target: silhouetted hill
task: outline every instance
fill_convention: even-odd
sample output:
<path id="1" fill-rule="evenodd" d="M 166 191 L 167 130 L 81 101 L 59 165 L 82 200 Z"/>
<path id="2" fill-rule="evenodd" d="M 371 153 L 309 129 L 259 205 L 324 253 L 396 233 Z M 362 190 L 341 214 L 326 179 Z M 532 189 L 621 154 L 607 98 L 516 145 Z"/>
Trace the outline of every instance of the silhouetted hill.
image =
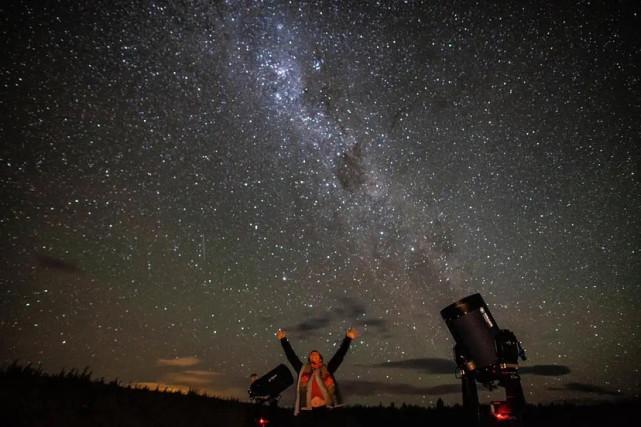
<path id="1" fill-rule="evenodd" d="M 0 399 L 3 409 L 0 414 L 0 426 L 66 426 L 173 426 L 255 426 L 260 416 L 270 421 L 266 427 L 313 426 L 313 421 L 293 417 L 290 409 L 257 406 L 248 403 L 205 396 L 195 393 L 180 394 L 121 386 L 116 381 L 92 380 L 90 370 L 62 372 L 56 375 L 50 375 L 29 366 L 22 367 L 15 363 L 0 372 Z M 460 406 L 432 408 L 402 405 L 397 407 L 349 407 L 331 411 L 320 425 L 353 427 L 378 426 L 465 426 L 462 410 Z M 610 427 L 635 425 L 638 400 L 589 406 L 559 405 L 529 406 L 525 426 L 570 426 L 574 427 L 605 426 Z"/>

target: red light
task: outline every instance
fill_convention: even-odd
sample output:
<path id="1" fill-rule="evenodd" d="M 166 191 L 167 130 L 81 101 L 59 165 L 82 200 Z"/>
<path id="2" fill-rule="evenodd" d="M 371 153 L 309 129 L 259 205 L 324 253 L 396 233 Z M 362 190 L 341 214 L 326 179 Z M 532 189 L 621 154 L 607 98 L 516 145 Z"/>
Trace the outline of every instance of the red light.
<path id="1" fill-rule="evenodd" d="M 492 412 L 497 421 L 504 421 L 509 420 L 514 418 L 512 412 L 511 407 L 504 402 L 492 402 L 491 406 Z"/>
<path id="2" fill-rule="evenodd" d="M 505 413 L 499 412 L 495 414 L 496 419 L 502 421 L 507 420 L 511 417 L 510 416 L 508 413 Z"/>
<path id="3" fill-rule="evenodd" d="M 262 418 L 262 417 L 258 419 L 258 425 L 262 427 L 267 426 L 267 425 L 269 422 L 270 421 L 265 418 Z"/>

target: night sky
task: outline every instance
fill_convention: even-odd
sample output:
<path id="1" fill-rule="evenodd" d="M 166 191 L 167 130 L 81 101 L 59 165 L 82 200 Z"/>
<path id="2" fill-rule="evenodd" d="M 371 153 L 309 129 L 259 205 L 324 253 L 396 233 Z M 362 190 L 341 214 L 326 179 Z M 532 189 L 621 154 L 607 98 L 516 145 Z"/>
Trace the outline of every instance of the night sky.
<path id="1" fill-rule="evenodd" d="M 581 401 L 638 397 L 641 393 L 641 53 L 641 7 L 637 1 L 527 2 L 254 2 L 185 0 L 180 2 L 47 2 L 48 6 L 12 2 L 1 7 L 0 145 L 0 362 L 39 363 L 46 372 L 89 366 L 95 377 L 116 378 L 124 384 L 160 384 L 183 390 L 190 388 L 245 399 L 250 373 L 261 375 L 286 360 L 274 333 L 282 326 L 301 357 L 314 348 L 330 357 L 350 325 L 361 331 L 336 376 L 348 404 L 461 402 L 452 356 L 453 340 L 438 312 L 449 303 L 480 291 L 500 326 L 514 331 L 527 351 L 522 380 L 528 402 Z M 293 405 L 291 391 L 282 402 Z"/>

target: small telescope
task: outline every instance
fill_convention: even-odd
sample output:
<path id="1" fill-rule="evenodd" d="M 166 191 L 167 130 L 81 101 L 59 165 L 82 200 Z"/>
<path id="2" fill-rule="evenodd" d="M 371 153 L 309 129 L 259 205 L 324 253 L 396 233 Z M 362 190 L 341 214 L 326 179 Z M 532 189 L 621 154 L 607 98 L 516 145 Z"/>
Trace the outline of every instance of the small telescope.
<path id="1" fill-rule="evenodd" d="M 274 406 L 280 397 L 280 394 L 291 385 L 292 385 L 294 381 L 290 371 L 284 364 L 281 364 L 269 372 L 251 383 L 248 391 L 250 399 L 254 402 L 260 404 L 268 404 Z"/>
<path id="2" fill-rule="evenodd" d="M 462 383 L 463 405 L 474 427 L 480 424 L 479 400 L 476 385 L 477 381 L 489 390 L 502 386 L 505 390 L 507 398 L 503 401 L 492 401 L 489 407 L 497 423 L 516 424 L 520 423 L 525 405 L 525 400 L 518 372 L 518 359 L 526 360 L 525 353 L 520 343 L 511 331 L 499 328 L 482 297 L 478 293 L 466 297 L 448 306 L 440 312 L 455 341 L 454 356 Z"/>
<path id="3" fill-rule="evenodd" d="M 280 394 L 290 386 L 294 381 L 290 371 L 284 364 L 280 364 L 275 368 L 258 379 L 256 374 L 252 374 L 252 381 L 248 390 L 250 401 L 256 405 L 256 410 L 254 419 L 256 427 L 267 427 L 272 422 L 268 416 L 275 414 L 265 410 L 265 406 L 275 408 L 278 404 L 280 398 Z"/>

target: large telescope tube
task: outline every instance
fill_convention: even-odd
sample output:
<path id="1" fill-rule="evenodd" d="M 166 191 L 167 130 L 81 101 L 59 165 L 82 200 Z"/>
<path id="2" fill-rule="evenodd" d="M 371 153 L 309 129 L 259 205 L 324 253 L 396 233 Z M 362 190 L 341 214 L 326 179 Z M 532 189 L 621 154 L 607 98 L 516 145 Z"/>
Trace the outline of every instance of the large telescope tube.
<path id="1" fill-rule="evenodd" d="M 495 337 L 500 331 L 495 321 L 481 295 L 477 293 L 466 297 L 448 306 L 441 311 L 441 315 L 460 349 L 466 358 L 468 363 L 472 361 L 475 366 L 469 370 L 477 369 L 482 370 L 493 367 L 498 361 Z"/>

